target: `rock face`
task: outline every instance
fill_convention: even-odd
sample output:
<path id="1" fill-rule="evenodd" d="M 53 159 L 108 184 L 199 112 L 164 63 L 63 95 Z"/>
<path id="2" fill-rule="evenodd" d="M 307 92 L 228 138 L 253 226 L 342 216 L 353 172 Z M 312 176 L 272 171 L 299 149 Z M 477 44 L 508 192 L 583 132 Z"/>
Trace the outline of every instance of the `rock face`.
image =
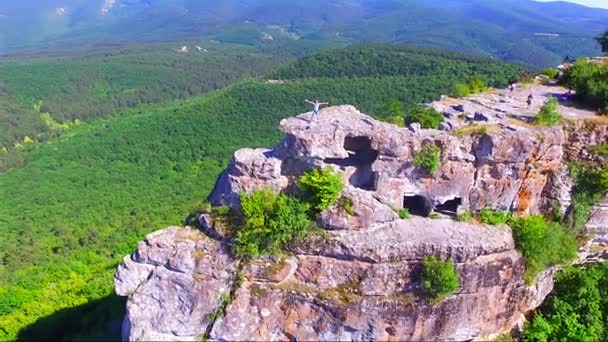
<path id="1" fill-rule="evenodd" d="M 263 186 L 269 186 L 276 191 L 289 190 L 294 177 L 311 168 L 330 166 L 342 173 L 348 185 L 345 194 L 353 200 L 357 215 L 347 219 L 337 211 L 324 214 L 325 226 L 335 229 L 359 229 L 374 223 L 386 222 L 396 218 L 390 208 L 407 208 L 414 212 L 427 201 L 437 211 L 447 213 L 488 208 L 516 211 L 522 213 L 538 213 L 543 203 L 541 199 L 544 192 L 554 189 L 546 189 L 547 181 L 562 170 L 563 147 L 567 137 L 561 128 L 532 129 L 523 127 L 516 131 L 505 129 L 482 136 L 455 136 L 449 132 L 430 130 L 413 131 L 375 120 L 359 112 L 352 105 L 328 108 L 318 122 L 310 122 L 306 115 L 282 120 L 281 127 L 287 137 L 273 150 L 241 150 L 235 153 L 233 162 L 221 178 L 210 199 L 213 204 L 224 204 L 237 207 L 241 190 L 248 193 Z M 427 143 L 439 146 L 442 150 L 439 170 L 434 176 L 413 164 L 413 158 Z"/>
<path id="2" fill-rule="evenodd" d="M 230 292 L 236 273 L 236 265 L 222 244 L 207 237 L 197 230 L 183 229 L 172 227 L 149 235 L 139 246 L 136 253 L 131 256 L 127 256 L 117 270 L 114 281 L 117 295 L 130 297 L 127 306 L 127 315 L 123 323 L 123 339 L 154 341 L 195 339 L 204 335 L 210 321 L 208 317 L 220 307 L 223 296 Z"/>
<path id="3" fill-rule="evenodd" d="M 224 236 L 215 229 L 212 216 L 202 214 L 199 220 L 208 236 L 199 230 L 171 228 L 149 235 L 134 254 L 125 258 L 114 277 L 117 294 L 130 297 L 122 330 L 124 340 L 198 340 L 202 338 L 236 341 L 263 340 L 459 340 L 486 339 L 507 332 L 525 320 L 524 315 L 540 305 L 553 286 L 553 268 L 538 275 L 534 286 L 523 282 L 525 262 L 515 248 L 510 228 L 506 226 L 492 227 L 455 221 L 453 217 L 461 211 L 491 208 L 514 211 L 523 214 L 543 212 L 556 203 L 569 204 L 572 185 L 563 164 L 566 155 L 585 156 L 585 145 L 608 140 L 608 130 L 592 126 L 581 134 L 578 129 L 517 127 L 494 129 L 483 135 L 456 135 L 448 131 L 401 128 L 377 121 L 348 105 L 323 110 L 319 121 L 311 122 L 310 113 L 283 120 L 280 127 L 287 135 L 275 149 L 245 149 L 237 151 L 228 169 L 222 174 L 210 199 L 213 204 L 239 208 L 239 194 L 270 186 L 274 191 L 297 192 L 297 176 L 313 167 L 330 167 L 343 176 L 346 184 L 342 194 L 353 202 L 353 215 L 333 206 L 319 215 L 324 232 L 288 246 L 289 256 L 243 261 L 230 256 Z M 460 281 L 458 291 L 439 303 L 430 303 L 422 294 L 422 259 L 429 255 L 454 260 Z M 414 165 L 413 158 L 427 143 L 441 147 L 440 168 L 434 175 Z M 586 229 L 606 238 L 606 212 L 605 203 L 596 209 Z M 406 207 L 413 215 L 409 220 L 400 220 L 393 210 Z M 590 246 L 582 252 L 584 258 L 597 256 L 597 247 Z M 426 218 L 431 210 L 442 214 L 439 219 Z M 603 245 L 605 254 L 606 240 L 595 238 L 590 243 Z"/>

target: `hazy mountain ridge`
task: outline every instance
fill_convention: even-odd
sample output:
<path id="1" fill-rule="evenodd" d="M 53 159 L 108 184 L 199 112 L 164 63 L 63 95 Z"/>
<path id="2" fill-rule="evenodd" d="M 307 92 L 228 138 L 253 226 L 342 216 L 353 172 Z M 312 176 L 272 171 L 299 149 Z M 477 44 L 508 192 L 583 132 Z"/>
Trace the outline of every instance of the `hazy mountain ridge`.
<path id="1" fill-rule="evenodd" d="M 257 45 L 271 43 L 280 44 L 281 38 L 267 32 L 269 26 L 276 27 L 304 40 L 340 43 L 373 42 L 393 42 L 424 45 L 486 55 L 540 66 L 554 63 L 566 55 L 587 55 L 600 53 L 592 38 L 604 29 L 608 18 L 608 10 L 594 9 L 568 3 L 541 3 L 528 0 L 513 0 L 498 2 L 487 0 L 441 0 L 430 4 L 413 0 L 383 0 L 379 1 L 349 0 L 298 0 L 286 2 L 275 0 L 227 0 L 220 3 L 185 0 L 84 0 L 41 1 L 26 0 L 15 4 L 0 4 L 0 41 L 0 52 L 28 46 L 79 44 L 100 41 L 108 42 L 161 41 L 194 38 L 203 38 Z M 29 22 L 28 28 L 21 28 L 23 22 Z M 560 36 L 537 35 L 546 33 L 556 34 Z"/>

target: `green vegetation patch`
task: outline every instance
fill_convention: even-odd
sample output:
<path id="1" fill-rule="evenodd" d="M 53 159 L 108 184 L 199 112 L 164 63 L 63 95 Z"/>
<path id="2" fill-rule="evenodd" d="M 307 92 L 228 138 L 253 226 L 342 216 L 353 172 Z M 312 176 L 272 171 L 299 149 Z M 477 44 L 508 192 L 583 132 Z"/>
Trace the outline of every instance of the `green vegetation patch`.
<path id="1" fill-rule="evenodd" d="M 423 279 L 423 287 L 434 303 L 440 302 L 448 296 L 458 290 L 459 284 L 459 279 L 458 274 L 455 269 L 453 260 L 451 259 L 443 261 L 433 256 L 426 256 L 423 261 L 423 271 L 422 275 Z"/>
<path id="2" fill-rule="evenodd" d="M 453 86 L 451 91 L 450 96 L 458 98 L 465 97 L 470 95 L 479 93 L 485 91 L 488 87 L 486 83 L 479 74 L 474 74 L 467 83 L 461 82 L 455 82 Z"/>
<path id="3" fill-rule="evenodd" d="M 566 231 L 560 223 L 548 222 L 544 217 L 537 215 L 511 219 L 509 223 L 512 228 L 514 238 L 516 243 L 516 247 L 522 254 L 526 261 L 526 270 L 523 278 L 529 283 L 533 282 L 535 275 L 550 266 L 568 262 L 576 256 L 577 248 L 577 243 L 574 235 Z"/>
<path id="4" fill-rule="evenodd" d="M 526 326 L 523 338 L 524 341 L 583 341 L 596 342 L 608 340 L 608 285 L 608 263 L 605 262 L 601 264 L 583 268 L 568 267 L 556 274 L 556 282 L 553 291 L 534 316 L 532 320 Z"/>
<path id="5" fill-rule="evenodd" d="M 440 162 L 441 148 L 433 144 L 427 144 L 422 147 L 421 151 L 414 156 L 413 163 L 416 166 L 425 169 L 429 174 L 433 175 L 439 170 Z"/>
<path id="6" fill-rule="evenodd" d="M 564 75 L 564 83 L 568 86 L 576 91 L 576 99 L 583 104 L 592 108 L 596 109 L 604 114 L 608 114 L 608 63 L 590 63 L 585 59 L 578 59 L 575 63 Z"/>
<path id="7" fill-rule="evenodd" d="M 407 112 L 405 116 L 405 120 L 406 124 L 416 123 L 420 123 L 421 127 L 427 129 L 437 129 L 443 120 L 443 115 L 432 108 L 416 108 Z"/>
<path id="8" fill-rule="evenodd" d="M 481 222 L 486 224 L 495 225 L 506 224 L 510 220 L 511 216 L 510 212 L 490 209 L 482 209 L 479 213 L 479 218 Z"/>
<path id="9" fill-rule="evenodd" d="M 323 169 L 316 168 L 306 172 L 299 178 L 299 187 L 307 193 L 314 208 L 319 211 L 322 211 L 335 204 L 344 186 L 343 180 L 341 176 L 334 173 L 331 168 L 327 167 Z"/>
<path id="10" fill-rule="evenodd" d="M 534 121 L 535 125 L 549 126 L 553 126 L 559 124 L 561 120 L 561 116 L 558 110 L 559 103 L 556 98 L 551 97 L 541 108 L 540 112 L 535 116 Z"/>
<path id="11" fill-rule="evenodd" d="M 295 239 L 300 239 L 305 236 L 312 223 L 308 216 L 310 205 L 296 198 L 281 194 L 276 194 L 269 188 L 256 191 L 250 195 L 241 195 L 241 205 L 244 218 L 244 226 L 237 232 L 235 242 L 235 251 L 237 255 L 257 257 L 263 255 L 277 254 L 283 246 Z"/>
<path id="12" fill-rule="evenodd" d="M 556 79 L 559 74 L 559 70 L 558 70 L 554 68 L 545 68 L 547 69 L 543 69 L 540 73 L 541 75 L 545 75 L 552 79 Z"/>

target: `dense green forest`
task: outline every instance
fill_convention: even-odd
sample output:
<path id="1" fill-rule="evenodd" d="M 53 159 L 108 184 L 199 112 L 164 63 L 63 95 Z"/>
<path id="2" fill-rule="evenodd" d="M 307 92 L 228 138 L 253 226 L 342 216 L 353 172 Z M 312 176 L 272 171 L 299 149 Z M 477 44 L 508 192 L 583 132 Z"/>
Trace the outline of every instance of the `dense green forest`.
<path id="1" fill-rule="evenodd" d="M 68 52 L 49 57 L 39 57 L 26 55 L 0 59 L 0 144 L 9 150 L 26 137 L 35 140 L 48 139 L 76 123 L 106 116 L 121 108 L 133 107 L 141 104 L 186 98 L 223 87 L 240 79 L 262 75 L 288 58 L 259 52 L 255 48 L 228 44 L 206 43 L 180 44 L 176 43 L 114 48 L 86 49 Z M 184 45 L 188 51 L 180 51 Z"/>
<path id="2" fill-rule="evenodd" d="M 556 284 L 554 290 L 535 314 L 525 330 L 524 341 L 555 341 L 559 340 L 568 341 L 608 341 L 608 285 L 608 262 L 598 265 L 581 268 L 569 267 L 559 272 L 556 277 Z"/>
<path id="3" fill-rule="evenodd" d="M 358 70 L 355 75 L 314 73 L 304 62 L 280 69 L 297 73 L 312 72 L 319 77 L 308 77 L 275 84 L 259 80 L 244 81 L 221 90 L 183 100 L 159 104 L 149 104 L 118 111 L 110 117 L 70 128 L 65 134 L 45 142 L 24 144 L 20 151 L 24 164 L 0 175 L 0 218 L 0 340 L 21 337 L 70 338 L 79 337 L 100 338 L 116 332 L 124 307 L 112 294 L 112 277 L 117 264 L 145 234 L 171 224 L 182 224 L 187 215 L 195 210 L 212 189 L 218 175 L 227 164 L 233 151 L 241 147 L 272 146 L 282 137 L 277 128 L 279 119 L 310 110 L 303 98 L 320 98 L 335 104 L 353 104 L 365 112 L 379 116 L 384 115 L 387 103 L 398 98 L 406 107 L 432 99 L 448 91 L 454 83 L 478 74 L 483 78 L 501 84 L 518 74 L 520 67 L 496 62 L 463 60 L 461 56 L 423 49 L 417 57 L 414 49 L 404 48 L 401 58 L 393 58 L 394 66 L 384 60 L 396 50 L 389 46 L 376 46 L 372 49 L 363 46 L 349 49 L 358 58 L 341 62 L 345 70 Z M 388 75 L 383 69 L 403 70 L 403 74 Z M 363 59 L 370 68 L 364 71 L 358 64 Z M 341 54 L 340 49 L 329 54 Z"/>
<path id="4" fill-rule="evenodd" d="M 576 90 L 576 99 L 581 103 L 593 109 L 608 115 L 608 81 L 608 62 L 598 63 L 590 63 L 585 59 L 578 59 L 571 68 L 566 71 L 563 81 L 566 85 Z"/>

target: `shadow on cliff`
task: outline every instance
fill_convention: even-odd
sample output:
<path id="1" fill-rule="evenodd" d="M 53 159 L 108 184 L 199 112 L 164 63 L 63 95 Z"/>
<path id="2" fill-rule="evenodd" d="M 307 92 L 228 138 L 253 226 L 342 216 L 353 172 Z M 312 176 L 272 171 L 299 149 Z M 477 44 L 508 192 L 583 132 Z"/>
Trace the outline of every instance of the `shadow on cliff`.
<path id="1" fill-rule="evenodd" d="M 18 341 L 42 341 L 89 340 L 120 341 L 121 336 L 121 326 L 122 320 L 125 314 L 126 303 L 126 299 L 113 294 L 106 297 L 79 306 L 58 311 L 51 315 L 40 319 L 29 326 L 21 330 L 18 336 Z"/>

